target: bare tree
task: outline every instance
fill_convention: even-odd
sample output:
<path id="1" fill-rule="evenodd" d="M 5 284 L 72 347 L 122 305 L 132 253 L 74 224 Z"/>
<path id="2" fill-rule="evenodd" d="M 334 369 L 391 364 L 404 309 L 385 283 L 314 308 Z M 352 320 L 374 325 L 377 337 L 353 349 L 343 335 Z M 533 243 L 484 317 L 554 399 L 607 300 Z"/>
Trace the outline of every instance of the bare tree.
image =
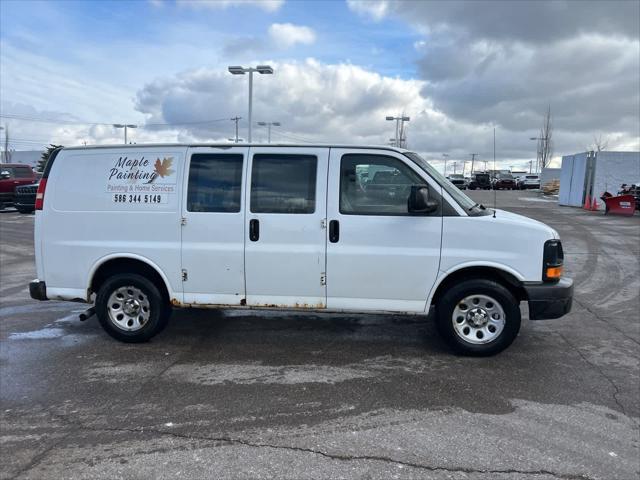
<path id="1" fill-rule="evenodd" d="M 593 151 L 600 152 L 606 150 L 608 147 L 609 140 L 608 136 L 603 139 L 603 135 L 599 134 L 598 136 L 594 135 L 593 138 L 593 143 L 587 148 L 589 151 Z"/>
<path id="2" fill-rule="evenodd" d="M 538 162 L 541 169 L 548 166 L 553 156 L 553 128 L 550 105 L 549 106 L 544 118 L 538 139 Z"/>

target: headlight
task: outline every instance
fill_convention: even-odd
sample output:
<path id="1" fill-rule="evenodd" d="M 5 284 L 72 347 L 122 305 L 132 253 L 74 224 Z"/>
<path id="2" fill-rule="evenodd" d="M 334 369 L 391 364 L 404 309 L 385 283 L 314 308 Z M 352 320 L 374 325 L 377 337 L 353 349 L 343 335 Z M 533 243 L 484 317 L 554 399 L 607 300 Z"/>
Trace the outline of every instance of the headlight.
<path id="1" fill-rule="evenodd" d="M 559 240 L 549 240 L 544 243 L 543 264 L 543 281 L 558 281 L 561 277 L 563 273 L 563 266 L 564 256 L 561 241 Z"/>

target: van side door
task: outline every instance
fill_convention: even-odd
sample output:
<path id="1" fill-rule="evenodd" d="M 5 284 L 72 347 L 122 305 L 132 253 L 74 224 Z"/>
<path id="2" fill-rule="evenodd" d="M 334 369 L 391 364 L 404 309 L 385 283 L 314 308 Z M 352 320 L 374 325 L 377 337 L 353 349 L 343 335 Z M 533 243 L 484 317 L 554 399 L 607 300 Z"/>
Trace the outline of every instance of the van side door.
<path id="1" fill-rule="evenodd" d="M 408 158 L 396 151 L 369 149 L 331 149 L 330 157 L 327 214 L 329 224 L 327 250 L 327 309 L 379 310 L 405 312 L 421 312 L 425 310 L 426 300 L 438 274 L 440 260 L 442 225 L 442 199 L 440 186 Z M 429 198 L 441 202 L 438 210 L 427 214 L 415 215 L 408 212 L 408 199 L 412 186 L 428 186 Z"/>
<path id="2" fill-rule="evenodd" d="M 245 250 L 246 286 L 247 304 L 254 306 L 278 306 L 298 308 L 322 308 L 326 307 L 325 266 L 326 244 L 325 226 L 326 212 L 326 191 L 329 148 L 283 147 L 250 147 L 250 157 L 246 188 Z"/>
<path id="3" fill-rule="evenodd" d="M 188 150 L 183 183 L 182 228 L 182 257 L 184 304 L 200 304 L 241 305 L 245 300 L 244 255 L 245 231 L 245 207 L 242 187 L 245 182 L 248 147 L 229 146 L 224 148 L 208 147 L 193 147 Z"/>

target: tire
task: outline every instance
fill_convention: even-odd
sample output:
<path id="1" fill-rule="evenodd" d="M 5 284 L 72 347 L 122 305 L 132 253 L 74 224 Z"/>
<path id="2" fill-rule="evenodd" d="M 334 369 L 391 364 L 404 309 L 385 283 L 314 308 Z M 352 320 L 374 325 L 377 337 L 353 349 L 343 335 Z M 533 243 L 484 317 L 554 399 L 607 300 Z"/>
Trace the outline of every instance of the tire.
<path id="1" fill-rule="evenodd" d="M 171 308 L 166 297 L 162 295 L 156 285 L 140 274 L 116 274 L 106 280 L 98 291 L 95 307 L 97 316 L 101 325 L 108 334 L 118 340 L 128 343 L 140 343 L 148 341 L 166 327 L 171 312 Z M 116 305 L 120 308 L 112 308 Z M 122 317 L 120 321 L 116 319 Z"/>
<path id="2" fill-rule="evenodd" d="M 448 289 L 442 296 L 436 306 L 436 320 L 438 329 L 443 338 L 453 349 L 456 353 L 471 356 L 488 356 L 497 354 L 509 346 L 515 339 L 519 333 L 521 322 L 521 314 L 518 301 L 508 289 L 501 284 L 492 280 L 484 279 L 470 279 L 457 284 Z M 473 303 L 478 300 L 477 308 Z M 481 310 L 486 314 L 483 318 Z"/>

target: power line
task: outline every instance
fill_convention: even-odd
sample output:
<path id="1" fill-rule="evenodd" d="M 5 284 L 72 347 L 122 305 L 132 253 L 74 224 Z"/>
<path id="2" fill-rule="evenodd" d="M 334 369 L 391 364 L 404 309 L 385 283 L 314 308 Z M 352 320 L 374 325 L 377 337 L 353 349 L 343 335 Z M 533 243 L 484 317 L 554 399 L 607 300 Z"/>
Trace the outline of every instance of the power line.
<path id="1" fill-rule="evenodd" d="M 9 113 L 8 114 L 2 113 L 0 117 L 3 118 L 12 120 L 27 121 L 43 123 L 73 125 L 106 126 L 112 126 L 114 123 L 90 122 L 82 120 L 75 121 L 66 119 L 56 118 L 44 118 L 26 115 Z M 214 119 L 198 121 L 182 122 L 149 123 L 140 126 L 140 128 L 159 126 L 177 126 L 188 125 L 207 124 L 227 121 L 227 118 L 220 118 L 218 119 Z"/>
<path id="2" fill-rule="evenodd" d="M 273 133 L 281 136 L 287 138 L 305 143 L 318 143 L 317 141 L 302 137 L 289 133 L 284 133 L 280 131 L 275 131 L 274 129 Z"/>

